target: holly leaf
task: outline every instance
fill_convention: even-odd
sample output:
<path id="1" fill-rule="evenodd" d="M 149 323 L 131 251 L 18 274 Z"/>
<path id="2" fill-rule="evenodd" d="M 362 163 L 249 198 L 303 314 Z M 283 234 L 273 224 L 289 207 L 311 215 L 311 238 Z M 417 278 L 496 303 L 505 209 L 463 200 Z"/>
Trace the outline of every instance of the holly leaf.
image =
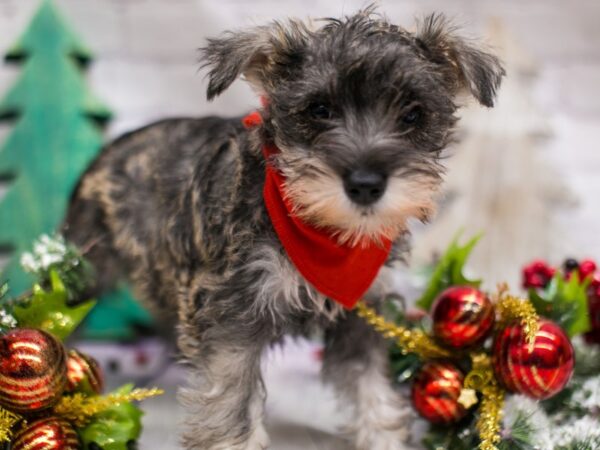
<path id="1" fill-rule="evenodd" d="M 78 432 L 84 444 L 83 448 L 92 448 L 92 443 L 104 450 L 128 450 L 128 444 L 135 441 L 139 438 L 141 431 L 141 419 L 143 412 L 136 406 L 128 401 L 111 407 L 102 412 L 95 415 L 93 421 L 84 427 L 78 430 Z M 118 389 L 115 393 L 120 394 L 128 394 L 133 388 L 133 384 L 127 384 Z"/>
<path id="2" fill-rule="evenodd" d="M 442 256 L 434 269 L 423 295 L 417 300 L 416 305 L 425 310 L 429 310 L 437 296 L 443 291 L 449 287 L 457 285 L 468 285 L 476 287 L 480 286 L 482 280 L 469 280 L 463 273 L 465 263 L 471 252 L 479 240 L 481 235 L 476 236 L 467 242 L 464 246 L 460 246 L 458 242 L 460 235 L 459 233 L 453 240 Z"/>
<path id="3" fill-rule="evenodd" d="M 45 290 L 39 285 L 34 285 L 32 296 L 26 304 L 14 306 L 13 315 L 17 321 L 19 327 L 36 328 L 46 331 L 63 340 L 67 338 L 87 315 L 90 310 L 95 306 L 96 302 L 90 300 L 78 306 L 72 307 L 68 306 L 68 293 L 60 277 L 56 271 L 50 271 L 50 290 Z"/>
<path id="4" fill-rule="evenodd" d="M 580 282 L 578 274 L 574 271 L 568 281 L 564 279 L 561 273 L 556 273 L 548 286 L 542 292 L 538 292 L 532 288 L 529 292 L 529 298 L 539 315 L 549 318 L 561 326 L 570 337 L 590 331 L 591 326 L 588 307 L 587 290 L 590 279 Z"/>

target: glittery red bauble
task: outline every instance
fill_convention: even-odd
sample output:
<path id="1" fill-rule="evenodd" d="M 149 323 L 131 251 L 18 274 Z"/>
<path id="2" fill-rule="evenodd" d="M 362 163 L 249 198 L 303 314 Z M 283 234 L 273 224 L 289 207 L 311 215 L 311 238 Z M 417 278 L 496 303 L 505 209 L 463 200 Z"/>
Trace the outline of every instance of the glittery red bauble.
<path id="1" fill-rule="evenodd" d="M 455 422 L 464 417 L 467 411 L 458 401 L 463 385 L 464 377 L 460 370 L 450 363 L 444 362 L 429 362 L 424 365 L 416 377 L 412 389 L 412 400 L 415 408 L 421 416 L 433 423 L 444 424 Z"/>
<path id="2" fill-rule="evenodd" d="M 13 440 L 11 450 L 77 450 L 81 448 L 77 434 L 73 426 L 64 420 L 53 417 L 48 417 L 30 423 L 23 429 L 17 433 Z"/>
<path id="3" fill-rule="evenodd" d="M 64 390 L 67 381 L 66 354 L 64 347 L 58 340 L 51 335 L 43 331 L 34 329 L 15 329 L 0 337 L 0 405 L 14 412 L 25 414 L 51 407 L 58 401 Z"/>
<path id="4" fill-rule="evenodd" d="M 79 392 L 91 395 L 100 394 L 103 389 L 103 374 L 96 360 L 85 354 L 73 349 L 69 351 L 67 361 L 67 384 L 66 391 L 70 393 L 75 392 Z"/>
<path id="5" fill-rule="evenodd" d="M 551 267 L 548 263 L 542 260 L 536 260 L 523 268 L 523 287 L 527 289 L 530 288 L 544 288 L 550 283 L 556 271 L 555 268 Z"/>
<path id="6" fill-rule="evenodd" d="M 433 333 L 441 344 L 456 348 L 467 347 L 481 342 L 489 333 L 494 323 L 494 309 L 492 304 L 485 294 L 475 288 L 468 286 L 455 286 L 447 289 L 440 294 L 432 306 L 431 313 L 433 324 Z"/>
<path id="7" fill-rule="evenodd" d="M 570 340 L 561 328 L 553 322 L 543 319 L 531 347 L 527 341 L 523 328 L 520 324 L 509 326 L 499 332 L 494 342 L 492 355 L 495 373 L 508 390 L 526 395 L 536 399 L 546 399 L 560 392 L 568 382 L 573 372 L 574 362 L 574 352 Z"/>

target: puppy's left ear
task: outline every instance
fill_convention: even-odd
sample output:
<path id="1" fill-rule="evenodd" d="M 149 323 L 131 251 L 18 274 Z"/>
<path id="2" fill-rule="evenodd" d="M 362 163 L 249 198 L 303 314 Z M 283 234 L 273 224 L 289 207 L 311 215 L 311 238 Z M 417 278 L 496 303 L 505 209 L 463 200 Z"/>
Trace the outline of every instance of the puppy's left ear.
<path id="1" fill-rule="evenodd" d="M 483 106 L 493 107 L 497 92 L 505 72 L 498 58 L 492 54 L 484 51 L 473 45 L 465 39 L 455 35 L 455 29 L 450 25 L 443 15 L 434 14 L 425 18 L 418 28 L 416 38 L 418 44 L 432 62 L 442 65 L 449 70 L 454 82 L 460 87 L 466 88 Z"/>
<path id="2" fill-rule="evenodd" d="M 203 63 L 203 67 L 209 67 L 207 97 L 210 101 L 220 94 L 232 84 L 235 79 L 242 75 L 260 94 L 264 94 L 274 80 L 285 77 L 285 73 L 290 71 L 295 62 L 299 61 L 309 32 L 302 22 L 293 20 L 284 23 L 274 22 L 269 25 L 255 27 L 247 30 L 226 32 L 219 37 L 208 39 L 208 45 L 200 49 Z"/>

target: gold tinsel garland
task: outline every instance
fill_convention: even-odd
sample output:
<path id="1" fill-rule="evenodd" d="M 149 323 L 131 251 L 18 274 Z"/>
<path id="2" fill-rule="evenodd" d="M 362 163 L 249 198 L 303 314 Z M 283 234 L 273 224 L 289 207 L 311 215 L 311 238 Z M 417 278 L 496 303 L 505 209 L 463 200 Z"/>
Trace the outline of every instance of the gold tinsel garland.
<path id="1" fill-rule="evenodd" d="M 114 393 L 103 396 L 95 396 L 91 397 L 78 393 L 72 396 L 64 396 L 57 405 L 53 408 L 53 412 L 57 415 L 71 422 L 78 427 L 82 427 L 89 423 L 95 415 L 121 403 L 135 401 L 141 401 L 148 398 L 163 394 L 163 390 L 156 388 L 151 389 L 135 389 L 129 393 L 125 394 Z M 0 407 L 0 444 L 11 441 L 13 434 L 13 427 L 24 418 L 19 415 Z"/>
<path id="2" fill-rule="evenodd" d="M 439 346 L 422 330 L 412 330 L 389 322 L 381 316 L 372 308 L 368 306 L 363 302 L 359 302 L 356 306 L 356 312 L 358 316 L 362 318 L 378 332 L 382 334 L 385 338 L 394 340 L 403 353 L 414 353 L 424 359 L 446 358 L 452 356 L 449 351 Z"/>
<path id="3" fill-rule="evenodd" d="M 472 368 L 465 378 L 464 387 L 469 389 L 473 389 L 481 393 L 482 397 L 476 426 L 480 437 L 479 450 L 497 450 L 496 444 L 500 441 L 500 431 L 505 392 L 499 385 L 496 379 L 492 366 L 490 357 L 487 354 L 481 353 L 471 354 Z"/>
<path id="4" fill-rule="evenodd" d="M 113 406 L 126 402 L 139 401 L 165 393 L 160 389 L 154 388 L 152 389 L 135 389 L 127 394 L 111 394 L 104 396 L 87 397 L 79 393 L 72 396 L 66 396 L 53 408 L 53 412 L 58 415 L 71 422 L 78 427 L 83 427 L 97 414 L 104 411 Z M 23 419 L 21 416 L 0 407 L 0 444 L 4 442 L 10 442 L 13 434 L 12 430 L 17 423 Z"/>
<path id="5" fill-rule="evenodd" d="M 532 345 L 539 330 L 539 317 L 530 301 L 508 294 L 508 287 L 505 283 L 498 286 L 498 292 L 494 297 L 495 308 L 498 318 L 495 328 L 500 329 L 504 328 L 513 322 L 519 322 L 523 326 L 523 330 L 527 338 L 528 344 Z"/>
<path id="6" fill-rule="evenodd" d="M 61 400 L 54 408 L 54 413 L 64 418 L 79 427 L 83 427 L 91 420 L 93 416 L 112 407 L 122 403 L 134 401 L 139 401 L 165 393 L 160 389 L 155 388 L 151 389 L 134 389 L 130 393 L 124 394 L 115 393 L 102 396 L 87 397 L 79 393 L 72 396 L 65 396 Z"/>
<path id="7" fill-rule="evenodd" d="M 18 415 L 0 407 L 0 444 L 4 442 L 10 442 L 12 435 L 12 429 L 16 423 L 20 421 L 21 417 Z"/>

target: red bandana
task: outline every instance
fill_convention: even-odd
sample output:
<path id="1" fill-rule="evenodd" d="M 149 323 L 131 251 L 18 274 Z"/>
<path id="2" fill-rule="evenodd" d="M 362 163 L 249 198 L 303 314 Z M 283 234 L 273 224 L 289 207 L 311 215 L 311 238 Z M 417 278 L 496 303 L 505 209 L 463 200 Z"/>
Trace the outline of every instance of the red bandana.
<path id="1" fill-rule="evenodd" d="M 370 242 L 365 246 L 353 246 L 341 244 L 324 229 L 311 226 L 292 214 L 292 206 L 284 191 L 284 178 L 271 164 L 267 164 L 263 194 L 265 205 L 274 228 L 288 256 L 302 276 L 320 292 L 349 309 L 353 308 L 374 281 L 381 267 L 387 259 L 391 249 L 392 241 L 385 239 L 381 245 Z M 258 112 L 254 112 L 243 118 L 243 124 L 247 129 L 262 125 L 262 118 Z M 270 156 L 279 152 L 277 146 L 264 144 L 262 153 L 267 161 Z"/>

